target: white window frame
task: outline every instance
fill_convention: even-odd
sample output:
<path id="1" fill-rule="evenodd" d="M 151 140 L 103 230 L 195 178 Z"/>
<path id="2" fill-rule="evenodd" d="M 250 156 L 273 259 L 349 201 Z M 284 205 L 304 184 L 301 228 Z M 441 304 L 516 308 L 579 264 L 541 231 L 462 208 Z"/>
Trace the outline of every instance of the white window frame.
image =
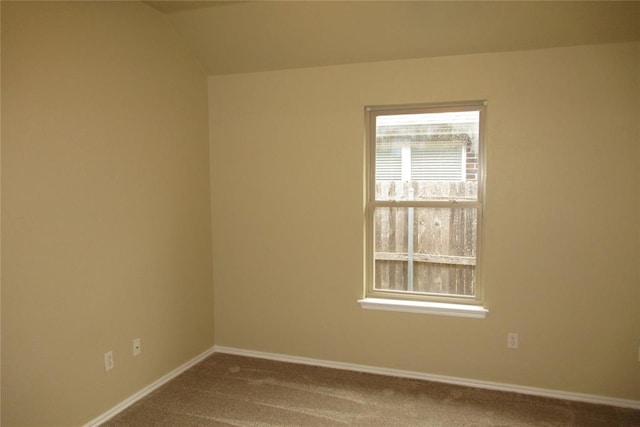
<path id="1" fill-rule="evenodd" d="M 365 118 L 367 151 L 366 162 L 366 197 L 366 241 L 365 245 L 366 255 L 365 290 L 363 298 L 358 301 L 364 309 L 384 310 L 479 318 L 484 318 L 489 311 L 483 306 L 483 290 L 481 250 L 485 193 L 485 144 L 486 100 L 450 103 L 372 106 L 365 107 Z M 479 111 L 479 131 L 477 171 L 478 188 L 476 201 L 397 201 L 393 200 L 383 201 L 375 200 L 376 176 L 376 117 L 382 115 L 457 112 L 460 111 Z M 477 210 L 475 286 L 475 294 L 471 296 L 440 294 L 432 294 L 413 292 L 375 289 L 374 230 L 374 212 L 377 207 L 409 207 L 420 208 L 429 207 L 456 208 L 469 207 Z"/>

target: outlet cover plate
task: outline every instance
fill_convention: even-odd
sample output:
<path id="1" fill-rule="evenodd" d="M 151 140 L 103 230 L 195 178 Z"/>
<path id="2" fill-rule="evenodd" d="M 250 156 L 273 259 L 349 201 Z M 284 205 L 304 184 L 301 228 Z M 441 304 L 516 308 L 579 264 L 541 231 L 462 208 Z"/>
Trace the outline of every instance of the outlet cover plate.
<path id="1" fill-rule="evenodd" d="M 104 362 L 105 372 L 109 371 L 109 370 L 113 369 L 114 365 L 114 362 L 113 351 L 110 351 L 104 354 Z"/>
<path id="2" fill-rule="evenodd" d="M 133 356 L 137 356 L 141 354 L 141 342 L 140 338 L 137 338 L 133 340 Z"/>

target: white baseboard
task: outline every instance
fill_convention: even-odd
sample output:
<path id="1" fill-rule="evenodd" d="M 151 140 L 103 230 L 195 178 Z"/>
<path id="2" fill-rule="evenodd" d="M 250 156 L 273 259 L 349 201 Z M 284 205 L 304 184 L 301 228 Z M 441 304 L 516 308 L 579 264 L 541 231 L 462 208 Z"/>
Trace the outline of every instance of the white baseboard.
<path id="1" fill-rule="evenodd" d="M 84 427 L 96 427 L 110 419 L 144 397 L 198 363 L 214 353 L 214 348 L 212 347 L 199 355 L 180 366 L 142 389 L 106 412 L 84 425 Z"/>
<path id="2" fill-rule="evenodd" d="M 636 409 L 640 409 L 640 401 L 623 399 L 594 395 L 561 391 L 477 380 L 393 369 L 375 367 L 371 366 L 338 362 L 272 353 L 220 346 L 213 346 L 214 353 L 222 353 L 308 365 L 391 376 L 431 381 L 450 384 L 530 395 L 574 401 Z"/>
<path id="3" fill-rule="evenodd" d="M 345 370 L 429 381 L 493 390 L 509 392 L 574 401 L 636 409 L 640 409 L 640 401 L 615 398 L 603 396 L 569 392 L 508 384 L 483 381 L 470 379 L 385 368 L 302 357 L 221 346 L 214 346 L 150 384 L 109 410 L 87 423 L 82 427 L 96 427 L 110 419 L 155 390 L 214 353 L 221 353 L 286 362 Z"/>

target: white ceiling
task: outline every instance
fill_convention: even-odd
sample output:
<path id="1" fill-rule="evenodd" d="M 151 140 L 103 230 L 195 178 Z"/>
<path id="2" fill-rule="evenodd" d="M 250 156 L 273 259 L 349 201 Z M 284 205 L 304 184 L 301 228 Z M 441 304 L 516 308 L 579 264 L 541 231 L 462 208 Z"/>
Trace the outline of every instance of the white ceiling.
<path id="1" fill-rule="evenodd" d="M 225 74 L 398 59 L 532 49 L 586 44 L 640 40 L 640 1 L 571 1 L 567 2 L 511 1 L 395 1 L 149 1 L 145 2 L 162 12 L 182 36 L 210 74 Z"/>

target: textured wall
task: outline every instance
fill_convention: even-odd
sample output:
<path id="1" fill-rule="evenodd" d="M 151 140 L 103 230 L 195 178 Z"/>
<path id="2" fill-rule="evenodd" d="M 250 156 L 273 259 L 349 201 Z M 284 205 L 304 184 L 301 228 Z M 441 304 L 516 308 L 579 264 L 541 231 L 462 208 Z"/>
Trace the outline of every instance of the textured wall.
<path id="1" fill-rule="evenodd" d="M 212 149 L 215 311 L 216 345 L 621 398 L 640 400 L 640 364 L 637 359 L 640 334 L 639 285 L 639 105 L 640 45 L 631 43 L 386 62 L 214 77 L 209 78 Z M 488 171 L 483 260 L 485 304 L 491 313 L 483 320 L 362 310 L 355 301 L 363 295 L 364 105 L 454 101 L 488 99 L 487 129 Z M 520 349 L 506 349 L 507 332 L 520 333 Z"/>
<path id="2" fill-rule="evenodd" d="M 179 38 L 156 10 L 136 2 L 2 2 L 2 425 L 77 425 L 85 423 L 213 345 L 213 311 L 208 153 L 207 85 L 205 72 L 180 43 Z M 116 368 L 105 374 L 102 355 L 112 349 Z M 132 338 L 141 337 L 143 354 L 133 359 Z"/>

